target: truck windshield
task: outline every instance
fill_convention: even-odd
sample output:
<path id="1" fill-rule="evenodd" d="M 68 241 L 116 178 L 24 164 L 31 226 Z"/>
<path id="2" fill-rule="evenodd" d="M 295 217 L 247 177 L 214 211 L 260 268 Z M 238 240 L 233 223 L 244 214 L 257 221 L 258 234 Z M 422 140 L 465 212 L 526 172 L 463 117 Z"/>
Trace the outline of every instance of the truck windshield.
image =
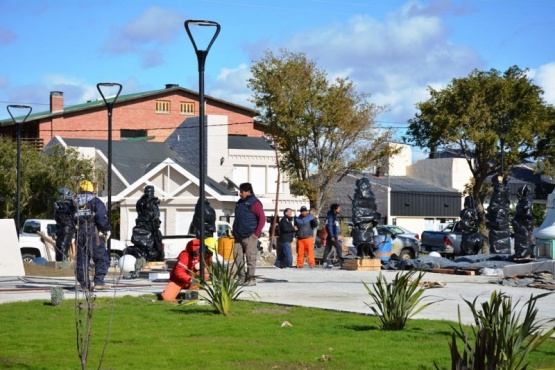
<path id="1" fill-rule="evenodd" d="M 222 236 L 226 236 L 227 234 L 227 230 L 230 230 L 230 227 L 226 224 L 219 224 L 221 225 L 217 225 L 218 230 L 217 231 L 217 236 L 218 238 Z"/>
<path id="2" fill-rule="evenodd" d="M 57 227 L 56 224 L 51 224 L 47 225 L 47 235 L 51 236 L 55 235 L 57 231 Z"/>
<path id="3" fill-rule="evenodd" d="M 24 224 L 24 226 L 22 232 L 25 233 L 36 234 L 39 230 L 40 232 L 40 223 L 38 222 L 33 221 L 29 221 Z"/>

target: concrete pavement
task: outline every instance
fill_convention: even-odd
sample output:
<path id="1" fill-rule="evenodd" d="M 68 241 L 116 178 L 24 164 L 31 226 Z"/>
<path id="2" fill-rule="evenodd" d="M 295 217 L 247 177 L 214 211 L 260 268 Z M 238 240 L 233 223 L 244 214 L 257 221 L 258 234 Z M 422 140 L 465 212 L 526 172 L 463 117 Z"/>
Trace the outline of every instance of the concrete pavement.
<path id="1" fill-rule="evenodd" d="M 302 306 L 365 314 L 370 314 L 371 310 L 364 304 L 373 302 L 361 281 L 370 284 L 375 283 L 380 271 L 352 271 L 336 269 L 323 269 L 319 267 L 298 269 L 278 269 L 274 267 L 257 267 L 257 285 L 244 288 L 245 292 L 251 292 L 256 294 L 242 293 L 241 299 L 296 306 Z M 478 303 L 488 300 L 493 290 L 502 291 L 512 297 L 514 303 L 520 299 L 520 307 L 532 294 L 536 295 L 548 292 L 546 290 L 524 287 L 510 287 L 497 284 L 499 277 L 477 275 L 473 276 L 430 273 L 426 273 L 422 282 L 444 282 L 444 287 L 427 289 L 423 296 L 428 300 L 441 300 L 414 316 L 415 318 L 457 321 L 457 308 L 461 308 L 461 317 L 464 323 L 469 324 L 473 323 L 472 314 L 463 299 L 471 301 L 478 296 Z M 73 287 L 75 283 L 74 278 L 18 277 L 0 277 L 0 303 L 34 300 L 50 300 L 50 290 L 52 286 Z M 163 292 L 166 282 L 152 282 L 147 279 L 139 278 L 130 280 L 119 280 L 116 289 L 96 293 L 98 297 L 119 297 L 127 295 L 137 296 L 146 294 Z M 555 293 L 537 301 L 538 319 L 548 319 L 555 318 Z M 398 271 L 382 270 L 387 280 L 392 281 Z M 75 297 L 74 291 L 66 290 L 66 300 Z"/>

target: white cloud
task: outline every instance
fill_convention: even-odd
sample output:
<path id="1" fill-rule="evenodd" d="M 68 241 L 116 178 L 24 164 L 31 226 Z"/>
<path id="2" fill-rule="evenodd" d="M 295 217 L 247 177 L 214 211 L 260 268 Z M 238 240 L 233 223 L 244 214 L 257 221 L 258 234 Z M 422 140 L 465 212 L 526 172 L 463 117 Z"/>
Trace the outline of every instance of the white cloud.
<path id="1" fill-rule="evenodd" d="M 450 0 L 446 5 L 435 0 L 426 5 L 416 2 L 410 2 L 405 7 L 381 20 L 365 15 L 354 16 L 345 23 L 333 23 L 325 27 L 303 30 L 282 45 L 290 51 L 306 53 L 308 58 L 315 60 L 318 66 L 326 71 L 330 79 L 348 77 L 356 84 L 357 90 L 371 93 L 373 102 L 379 105 L 388 105 L 389 111 L 386 115 L 388 121 L 405 122 L 416 114 L 415 103 L 428 99 L 427 86 L 432 85 L 446 85 L 453 78 L 466 76 L 475 68 L 484 67 L 484 62 L 475 51 L 464 45 L 457 45 L 449 40 L 449 30 L 444 22 L 438 15 L 463 13 L 469 11 Z M 218 93 L 235 95 L 230 91 L 241 92 L 237 96 L 243 95 L 243 89 L 238 90 L 238 78 L 245 78 L 245 67 L 224 70 L 218 79 Z M 251 55 L 259 51 L 261 43 L 250 47 Z M 275 53 L 278 48 L 272 47 Z"/>
<path id="2" fill-rule="evenodd" d="M 184 30 L 183 22 L 184 16 L 174 10 L 157 7 L 151 7 L 134 19 L 129 22 L 121 28 L 112 29 L 109 37 L 105 42 L 101 49 L 110 54 L 116 54 L 138 53 L 141 61 L 141 65 L 145 68 L 151 68 L 163 64 L 162 52 L 160 46 L 167 45 L 176 39 Z"/>
<path id="3" fill-rule="evenodd" d="M 546 102 L 550 104 L 555 105 L 555 61 L 541 66 L 535 72 L 534 78 L 536 83 L 543 88 L 544 92 L 544 98 Z"/>
<path id="4" fill-rule="evenodd" d="M 161 44 L 166 44 L 172 41 L 183 28 L 183 16 L 174 10 L 157 7 L 151 7 L 134 20 L 125 25 L 121 31 L 122 36 L 127 39 L 139 43 L 147 43 L 151 42 Z"/>
<path id="5" fill-rule="evenodd" d="M 248 101 L 251 98 L 252 94 L 251 90 L 247 88 L 247 81 L 251 76 L 249 67 L 245 64 L 241 64 L 236 68 L 225 68 L 221 70 L 217 78 L 216 82 L 212 83 L 209 94 L 214 97 L 248 107 L 253 107 L 252 103 Z"/>

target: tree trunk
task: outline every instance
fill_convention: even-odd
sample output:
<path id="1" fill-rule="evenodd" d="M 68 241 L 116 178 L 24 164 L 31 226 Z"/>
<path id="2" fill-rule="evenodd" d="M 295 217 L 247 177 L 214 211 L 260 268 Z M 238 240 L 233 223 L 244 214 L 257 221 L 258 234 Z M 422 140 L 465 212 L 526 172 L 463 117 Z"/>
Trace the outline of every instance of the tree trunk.
<path id="1" fill-rule="evenodd" d="M 274 215 L 270 229 L 270 236 L 268 250 L 271 253 L 273 249 L 273 244 L 275 233 L 275 229 L 277 221 L 278 215 L 279 201 L 280 183 L 280 179 L 281 173 L 280 166 L 279 153 L 278 155 L 277 145 L 274 139 L 274 147 L 276 159 L 277 176 L 276 187 L 275 207 L 274 211 Z"/>

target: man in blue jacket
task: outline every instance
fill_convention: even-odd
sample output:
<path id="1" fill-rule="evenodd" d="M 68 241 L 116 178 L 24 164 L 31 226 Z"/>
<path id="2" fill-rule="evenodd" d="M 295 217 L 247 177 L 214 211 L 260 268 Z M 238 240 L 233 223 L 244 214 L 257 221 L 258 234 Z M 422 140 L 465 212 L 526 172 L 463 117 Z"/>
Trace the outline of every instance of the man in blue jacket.
<path id="1" fill-rule="evenodd" d="M 242 263 L 246 257 L 246 265 L 247 269 L 246 274 L 244 269 L 239 274 L 239 278 L 244 280 L 244 285 L 251 286 L 256 285 L 255 277 L 256 263 L 258 251 L 257 244 L 266 220 L 262 204 L 254 194 L 251 183 L 243 183 L 239 185 L 240 198 L 236 204 L 235 211 L 235 216 L 233 226 L 234 246 L 233 250 L 234 260 L 238 263 Z"/>
<path id="2" fill-rule="evenodd" d="M 105 246 L 105 242 L 109 237 L 111 228 L 107 216 L 107 211 L 105 206 L 102 201 L 93 194 L 94 190 L 93 184 L 87 180 L 83 180 L 79 182 L 80 189 L 80 193 L 77 198 L 77 229 L 78 227 L 77 240 L 76 277 L 83 290 L 89 291 L 93 289 L 89 276 L 90 259 L 92 259 L 95 265 L 94 282 L 94 290 L 102 290 L 106 289 L 104 279 L 108 271 L 110 261 L 108 253 Z M 103 233 L 102 237 L 99 233 Z"/>
<path id="3" fill-rule="evenodd" d="M 330 206 L 330 209 L 327 214 L 325 227 L 328 234 L 325 248 L 323 253 L 322 266 L 325 268 L 330 268 L 333 266 L 327 263 L 327 258 L 331 251 L 332 246 L 335 249 L 336 257 L 339 261 L 341 268 L 343 263 L 342 256 L 342 245 L 339 239 L 339 224 L 338 215 L 341 211 L 340 205 L 335 203 Z"/>
<path id="4" fill-rule="evenodd" d="M 303 206 L 300 209 L 300 216 L 295 218 L 295 224 L 298 228 L 297 233 L 297 248 L 298 252 L 297 259 L 297 268 L 303 268 L 305 256 L 306 255 L 310 269 L 315 266 L 314 248 L 314 230 L 318 225 L 318 220 L 313 215 L 308 213 L 307 207 Z"/>

